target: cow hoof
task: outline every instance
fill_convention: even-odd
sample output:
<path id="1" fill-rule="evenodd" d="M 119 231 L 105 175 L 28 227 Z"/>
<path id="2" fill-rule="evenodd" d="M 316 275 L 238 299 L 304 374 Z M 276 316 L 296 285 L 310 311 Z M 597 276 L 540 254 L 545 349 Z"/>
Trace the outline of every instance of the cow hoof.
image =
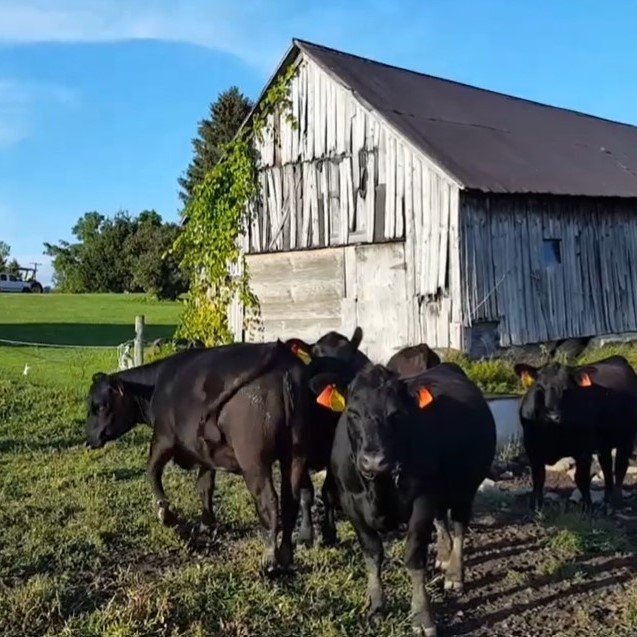
<path id="1" fill-rule="evenodd" d="M 366 612 L 366 618 L 368 623 L 371 627 L 376 628 L 381 624 L 383 617 L 380 609 L 373 610 L 371 609 Z"/>
<path id="2" fill-rule="evenodd" d="M 437 637 L 437 629 L 434 625 L 433 627 L 413 626 L 413 634 L 419 637 L 425 636 L 424 637 Z"/>
<path id="3" fill-rule="evenodd" d="M 216 539 L 218 533 L 218 529 L 217 525 L 211 526 L 207 524 L 202 521 L 199 525 L 199 533 L 202 535 L 208 535 L 212 540 Z"/>
<path id="4" fill-rule="evenodd" d="M 177 521 L 177 517 L 170 509 L 167 505 L 163 504 L 158 506 L 157 513 L 158 519 L 163 525 L 168 527 L 176 525 Z"/>
<path id="5" fill-rule="evenodd" d="M 314 545 L 314 533 L 310 530 L 302 529 L 299 533 L 297 537 L 297 543 L 302 546 L 310 548 Z"/>
<path id="6" fill-rule="evenodd" d="M 456 581 L 445 579 L 444 584 L 444 591 L 453 591 L 461 595 L 464 591 L 464 586 L 463 582 Z"/>
<path id="7" fill-rule="evenodd" d="M 420 613 L 412 619 L 412 626 L 413 634 L 422 637 L 436 637 L 437 633 L 437 628 L 429 616 L 422 613 Z"/>

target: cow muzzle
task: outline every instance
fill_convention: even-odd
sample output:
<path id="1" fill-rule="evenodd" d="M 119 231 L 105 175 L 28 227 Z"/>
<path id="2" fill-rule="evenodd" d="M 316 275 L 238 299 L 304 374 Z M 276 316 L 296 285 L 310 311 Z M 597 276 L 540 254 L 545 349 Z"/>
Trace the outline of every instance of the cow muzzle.
<path id="1" fill-rule="evenodd" d="M 388 473 L 391 468 L 391 464 L 387 458 L 383 453 L 376 453 L 374 454 L 361 454 L 359 457 L 359 469 L 364 478 L 368 480 L 372 480 L 377 476 Z"/>
<path id="2" fill-rule="evenodd" d="M 561 420 L 561 415 L 558 411 L 554 411 L 550 410 L 552 411 L 547 411 L 545 414 L 545 418 L 548 423 L 556 425 L 560 424 Z"/>

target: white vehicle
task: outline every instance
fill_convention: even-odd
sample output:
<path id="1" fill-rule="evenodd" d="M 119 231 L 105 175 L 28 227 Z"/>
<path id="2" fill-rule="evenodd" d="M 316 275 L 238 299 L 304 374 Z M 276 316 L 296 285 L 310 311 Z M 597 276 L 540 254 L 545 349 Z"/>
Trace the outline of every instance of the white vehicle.
<path id="1" fill-rule="evenodd" d="M 29 268 L 20 268 L 20 272 L 25 272 L 25 275 L 5 272 L 0 272 L 0 292 L 43 293 L 43 286 L 35 279 L 36 270 Z"/>

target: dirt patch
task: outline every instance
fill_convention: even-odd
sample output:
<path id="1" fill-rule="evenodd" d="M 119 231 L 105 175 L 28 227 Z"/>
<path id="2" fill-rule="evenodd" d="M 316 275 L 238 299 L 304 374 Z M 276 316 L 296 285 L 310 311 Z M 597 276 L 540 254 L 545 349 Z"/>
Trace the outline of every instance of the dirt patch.
<path id="1" fill-rule="evenodd" d="M 579 515 L 579 505 L 567 502 L 575 486 L 566 474 L 548 473 L 546 489 L 561 493 L 561 500 L 547 505 L 549 520 L 539 521 L 528 511 L 528 496 L 523 492 L 530 487 L 530 479 L 525 476 L 498 483 L 499 491 L 493 492 L 486 511 L 477 512 L 467 541 L 466 558 L 466 591 L 460 598 L 441 593 L 435 605 L 440 637 L 462 636 L 471 637 L 574 637 L 595 635 L 601 637 L 625 637 L 637 635 L 637 575 L 635 557 L 632 547 L 637 539 L 637 492 L 633 475 L 628 479 L 626 507 L 619 516 L 609 519 L 599 515 L 593 523 Z M 595 534 L 597 524 L 603 525 L 606 536 L 599 539 Z"/>

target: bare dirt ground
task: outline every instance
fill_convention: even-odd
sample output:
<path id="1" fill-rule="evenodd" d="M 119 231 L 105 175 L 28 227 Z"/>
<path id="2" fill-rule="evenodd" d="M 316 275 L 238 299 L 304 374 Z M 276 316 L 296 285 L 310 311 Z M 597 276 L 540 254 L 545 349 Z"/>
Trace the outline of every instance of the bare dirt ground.
<path id="1" fill-rule="evenodd" d="M 458 598 L 440 592 L 435 604 L 440 637 L 462 636 L 471 637 L 589 637 L 637 636 L 637 575 L 634 548 L 637 544 L 637 486 L 635 476 L 627 477 L 625 509 L 611 518 L 597 513 L 592 521 L 580 514 L 580 505 L 567 501 L 575 486 L 566 473 L 547 473 L 547 489 L 560 494 L 561 500 L 547 503 L 543 519 L 538 520 L 529 512 L 527 495 L 519 493 L 531 485 L 528 475 L 497 482 L 498 491 L 493 492 L 480 503 L 467 543 L 466 556 L 466 589 L 464 595 Z"/>

